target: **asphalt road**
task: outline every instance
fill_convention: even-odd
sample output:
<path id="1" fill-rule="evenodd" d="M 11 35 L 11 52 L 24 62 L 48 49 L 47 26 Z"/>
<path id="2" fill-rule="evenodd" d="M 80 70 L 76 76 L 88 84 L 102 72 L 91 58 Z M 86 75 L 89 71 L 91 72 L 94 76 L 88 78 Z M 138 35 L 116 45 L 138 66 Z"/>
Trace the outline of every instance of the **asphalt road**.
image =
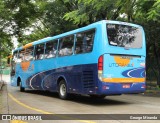
<path id="1" fill-rule="evenodd" d="M 62 100 L 58 98 L 58 94 L 49 92 L 38 91 L 28 90 L 25 92 L 20 92 L 18 87 L 11 87 L 8 83 L 8 85 L 3 87 L 2 96 L 2 106 L 1 113 L 4 114 L 55 114 L 53 115 L 60 114 L 160 114 L 160 97 L 155 97 L 140 95 L 131 95 L 111 96 L 107 96 L 105 99 L 101 100 L 93 99 L 86 96 L 75 96 L 73 95 L 71 99 L 67 100 Z M 95 122 L 99 123 L 103 122 L 122 123 L 135 123 L 139 122 L 142 123 L 159 123 L 159 121 L 155 120 L 137 121 L 139 120 L 126 120 L 128 121 L 117 119 L 106 121 L 104 120 L 84 120 L 78 119 L 70 121 L 71 120 L 66 120 L 65 117 L 64 117 L 59 116 L 64 120 L 57 120 L 56 123 L 58 122 L 63 123 L 65 122 L 70 123 L 78 122 L 85 123 L 95 123 Z M 42 122 L 51 123 L 54 121 L 20 121 L 17 120 L 13 121 L 2 121 L 2 123 L 10 122 L 13 123 L 31 123 L 29 122 L 37 123 Z M 73 118 L 72 116 L 68 118 Z"/>

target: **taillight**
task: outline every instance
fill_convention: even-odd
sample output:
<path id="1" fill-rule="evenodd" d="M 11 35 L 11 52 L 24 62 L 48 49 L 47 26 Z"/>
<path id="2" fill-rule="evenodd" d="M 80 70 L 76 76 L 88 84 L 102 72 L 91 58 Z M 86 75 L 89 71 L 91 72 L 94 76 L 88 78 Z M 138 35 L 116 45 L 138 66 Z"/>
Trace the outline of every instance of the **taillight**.
<path id="1" fill-rule="evenodd" d="M 98 60 L 98 70 L 103 70 L 103 55 L 101 55 Z"/>

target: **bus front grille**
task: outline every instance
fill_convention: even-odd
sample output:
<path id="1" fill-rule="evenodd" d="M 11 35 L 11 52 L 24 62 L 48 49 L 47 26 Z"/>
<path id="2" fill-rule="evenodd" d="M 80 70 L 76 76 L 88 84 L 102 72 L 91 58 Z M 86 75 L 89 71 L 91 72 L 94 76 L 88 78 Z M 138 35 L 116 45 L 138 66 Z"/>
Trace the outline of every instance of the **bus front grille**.
<path id="1" fill-rule="evenodd" d="M 95 86 L 94 81 L 93 75 L 93 71 L 83 71 L 83 84 L 84 88 L 93 88 Z"/>

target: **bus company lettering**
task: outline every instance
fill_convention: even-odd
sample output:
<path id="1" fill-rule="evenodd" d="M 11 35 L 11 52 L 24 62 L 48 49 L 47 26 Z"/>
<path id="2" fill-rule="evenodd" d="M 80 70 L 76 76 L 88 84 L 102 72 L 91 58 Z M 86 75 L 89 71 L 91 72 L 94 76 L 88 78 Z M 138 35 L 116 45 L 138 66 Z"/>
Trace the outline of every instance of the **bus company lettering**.
<path id="1" fill-rule="evenodd" d="M 121 56 L 122 59 L 128 59 L 132 60 L 133 58 L 129 56 Z"/>
<path id="2" fill-rule="evenodd" d="M 118 66 L 124 67 L 129 65 L 130 66 L 129 64 L 131 59 L 129 58 L 124 58 L 123 56 L 123 58 L 119 56 L 114 56 L 114 61 L 116 62 L 111 64 L 114 64 L 111 66 L 120 67 Z"/>
<path id="3" fill-rule="evenodd" d="M 122 63 L 111 63 L 110 62 L 109 67 L 134 67 L 134 63 L 130 64 Z"/>

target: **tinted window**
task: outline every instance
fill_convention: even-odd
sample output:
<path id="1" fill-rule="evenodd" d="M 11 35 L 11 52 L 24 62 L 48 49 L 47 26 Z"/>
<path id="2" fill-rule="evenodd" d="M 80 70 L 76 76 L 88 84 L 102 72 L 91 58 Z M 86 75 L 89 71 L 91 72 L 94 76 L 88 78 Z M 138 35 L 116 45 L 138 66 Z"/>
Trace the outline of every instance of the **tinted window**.
<path id="1" fill-rule="evenodd" d="M 18 52 L 16 50 L 13 54 L 13 61 L 16 62 L 17 62 L 18 58 Z"/>
<path id="2" fill-rule="evenodd" d="M 15 66 L 17 61 L 18 63 L 18 52 L 16 50 L 13 54 L 11 65 L 11 76 L 14 76 L 15 74 Z"/>
<path id="3" fill-rule="evenodd" d="M 72 54 L 73 52 L 72 48 L 73 50 L 74 39 L 74 35 L 70 35 L 72 36 L 65 37 L 61 39 L 60 38 L 59 51 L 58 55 L 61 56 L 67 56 Z"/>
<path id="4" fill-rule="evenodd" d="M 45 56 L 45 58 L 51 58 L 56 57 L 57 47 L 57 40 L 55 41 L 51 41 L 46 43 Z"/>
<path id="5" fill-rule="evenodd" d="M 33 60 L 33 54 L 34 56 L 33 51 L 33 47 L 29 47 L 31 48 L 27 48 L 25 52 L 25 59 L 26 61 L 30 61 Z"/>
<path id="6" fill-rule="evenodd" d="M 95 34 L 95 30 L 96 29 L 92 30 L 76 34 L 76 43 L 75 50 L 75 54 L 87 53 L 92 51 L 93 47 L 93 45 Z"/>
<path id="7" fill-rule="evenodd" d="M 107 32 L 108 40 L 110 45 L 122 47 L 135 48 L 141 48 L 142 46 L 142 30 L 139 28 L 126 25 L 111 24 L 107 24 Z"/>
<path id="8" fill-rule="evenodd" d="M 26 61 L 25 60 L 25 50 L 24 49 L 20 51 L 19 50 L 18 62 Z"/>
<path id="9" fill-rule="evenodd" d="M 44 44 L 38 44 L 40 45 L 36 45 L 35 50 L 35 59 L 43 59 L 44 57 Z"/>

